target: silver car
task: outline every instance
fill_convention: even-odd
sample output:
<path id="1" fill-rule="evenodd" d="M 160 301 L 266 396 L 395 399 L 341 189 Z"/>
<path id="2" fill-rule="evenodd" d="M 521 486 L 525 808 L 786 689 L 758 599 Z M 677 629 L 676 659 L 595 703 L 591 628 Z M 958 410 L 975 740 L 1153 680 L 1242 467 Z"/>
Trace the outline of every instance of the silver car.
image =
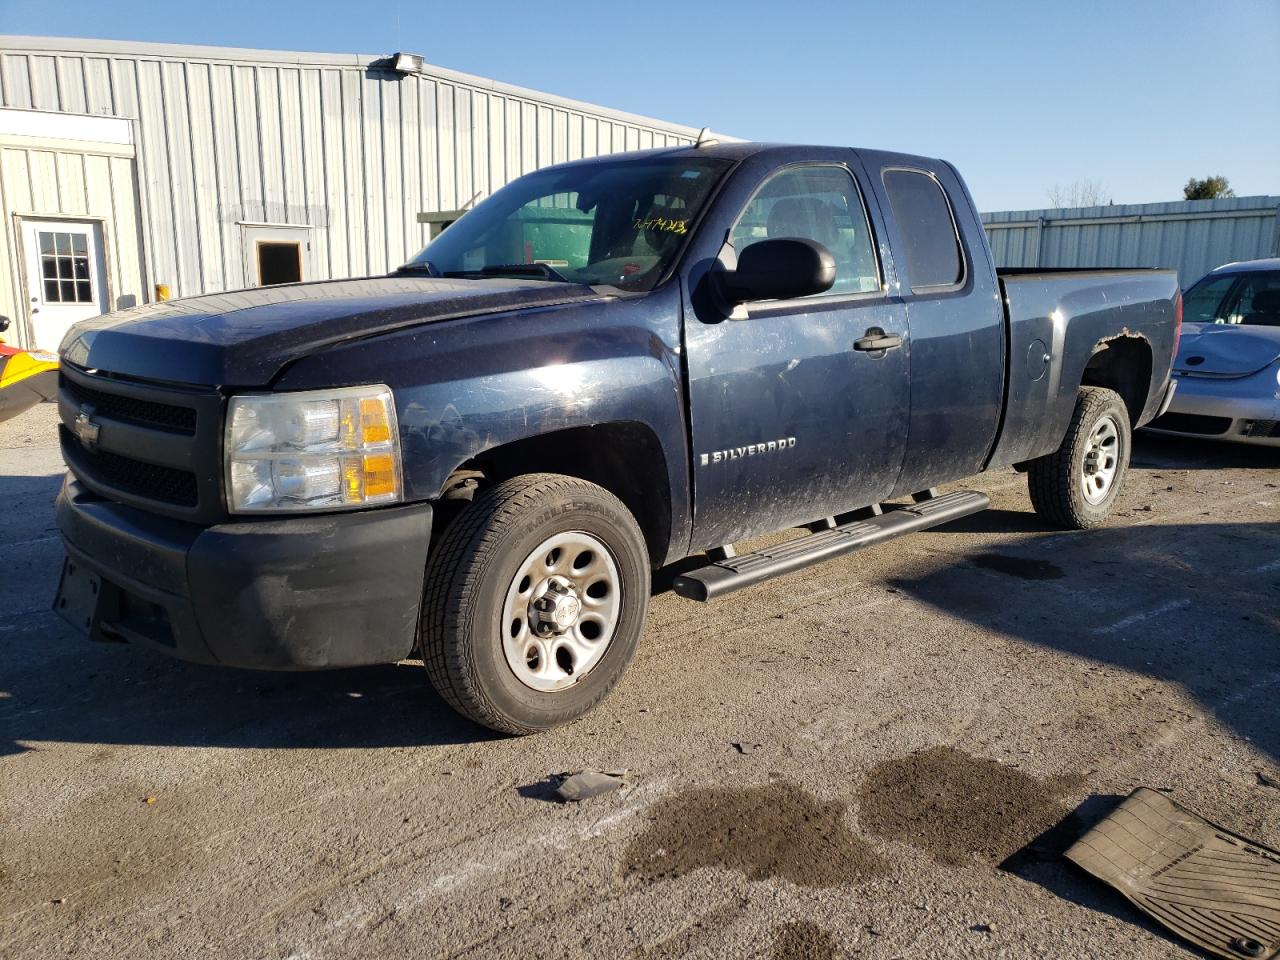
<path id="1" fill-rule="evenodd" d="M 1280 447 L 1280 258 L 1230 263 L 1210 272 L 1187 291 L 1184 300 L 1184 323 L 1172 374 L 1178 385 L 1168 410 L 1147 428 L 1158 432 Z"/>

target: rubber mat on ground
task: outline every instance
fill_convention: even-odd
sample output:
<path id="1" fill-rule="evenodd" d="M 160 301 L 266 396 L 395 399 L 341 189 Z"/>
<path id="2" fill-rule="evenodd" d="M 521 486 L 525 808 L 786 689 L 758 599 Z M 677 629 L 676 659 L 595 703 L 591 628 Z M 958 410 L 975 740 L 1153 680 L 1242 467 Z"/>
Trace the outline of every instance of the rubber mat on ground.
<path id="1" fill-rule="evenodd" d="M 1205 821 L 1156 791 L 1140 787 L 1066 851 L 1066 857 L 1100 880 L 1118 889 L 1136 906 L 1177 935 L 1218 956 L 1230 959 L 1280 957 L 1280 853 Z"/>

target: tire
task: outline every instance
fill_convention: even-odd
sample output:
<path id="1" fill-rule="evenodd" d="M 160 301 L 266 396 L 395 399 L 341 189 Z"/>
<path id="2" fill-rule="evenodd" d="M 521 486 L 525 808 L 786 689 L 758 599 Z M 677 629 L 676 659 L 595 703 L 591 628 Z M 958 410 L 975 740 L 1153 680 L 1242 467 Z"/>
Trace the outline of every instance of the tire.
<path id="1" fill-rule="evenodd" d="M 441 536 L 428 562 L 421 625 L 422 658 L 433 686 L 455 710 L 478 723 L 504 733 L 522 735 L 546 730 L 585 715 L 612 690 L 633 656 L 646 614 L 651 574 L 645 541 L 636 520 L 619 500 L 603 488 L 580 479 L 554 474 L 531 474 L 507 480 L 482 493 L 462 509 Z M 577 603 L 578 619 L 566 627 Z"/>
<path id="2" fill-rule="evenodd" d="M 1062 529 L 1087 529 L 1101 524 L 1114 508 L 1128 470 L 1132 435 L 1128 411 L 1121 397 L 1110 389 L 1089 386 L 1080 388 L 1074 412 L 1065 436 L 1057 451 L 1030 461 L 1027 472 L 1030 497 L 1036 513 L 1053 526 Z M 1104 485 L 1102 481 L 1109 464 L 1112 471 Z"/>

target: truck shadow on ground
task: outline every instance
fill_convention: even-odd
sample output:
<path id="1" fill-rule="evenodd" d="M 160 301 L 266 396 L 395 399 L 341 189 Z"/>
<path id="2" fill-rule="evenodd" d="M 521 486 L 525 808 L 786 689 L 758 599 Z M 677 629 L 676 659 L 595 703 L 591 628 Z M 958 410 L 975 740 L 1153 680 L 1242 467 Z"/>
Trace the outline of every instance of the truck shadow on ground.
<path id="1" fill-rule="evenodd" d="M 1081 533 L 1045 534 L 1032 513 L 993 510 L 938 529 L 944 532 L 1041 533 L 1000 544 L 917 577 L 893 579 L 889 585 L 944 612 L 1029 645 L 1066 653 L 1079 660 L 1078 682 L 1043 694 L 1048 699 L 1077 702 L 1071 732 L 1081 745 L 1081 759 L 1062 758 L 1086 770 L 1094 751 L 1130 753 L 1176 745 L 1179 727 L 1207 722 L 1221 728 L 1223 739 L 1249 740 L 1246 748 L 1280 764 L 1280 715 L 1274 708 L 1280 671 L 1280 523 L 1129 523 Z M 1059 857 L 1066 847 L 1112 810 L 1122 797 L 1092 793 L 1062 823 L 1001 864 L 1001 868 L 1042 887 L 1062 899 L 1111 916 L 1180 946 L 1194 956 L 1207 956 L 1169 933 L 1118 893 Z M 1259 827 L 1258 810 L 1236 808 L 1229 825 L 1249 836 Z M 1173 702 L 1145 677 L 1182 688 L 1195 705 Z M 1174 790 L 1175 797 L 1196 810 L 1196 797 L 1181 795 L 1176 777 L 1169 782 L 1127 783 Z M 1118 687 L 1114 679 L 1121 672 L 1132 680 Z"/>
<path id="2" fill-rule="evenodd" d="M 0 501 L 9 508 L 0 530 L 0 555 L 6 575 L 0 579 L 0 757 L 37 748 L 44 742 L 124 745 L 207 746 L 238 748 L 352 748 L 442 745 L 498 739 L 498 735 L 459 716 L 436 694 L 419 662 L 307 673 L 257 672 L 185 663 L 126 644 L 93 643 L 73 631 L 48 610 L 58 583 L 63 553 L 50 507 L 63 478 L 59 475 L 32 477 L 0 477 Z M 706 562 L 698 556 L 655 576 L 655 591 L 666 589 L 677 571 Z"/>
<path id="3" fill-rule="evenodd" d="M 0 571 L 0 756 L 36 749 L 44 742 L 276 748 L 323 748 L 436 745 L 487 740 L 497 736 L 459 717 L 434 693 L 421 666 L 415 663 L 313 673 L 266 673 L 188 664 L 124 644 L 92 643 L 71 630 L 49 611 L 61 567 L 62 549 L 53 520 L 52 503 L 62 479 L 60 475 L 0 477 Z"/>
<path id="4" fill-rule="evenodd" d="M 1265 446 L 1176 437 L 1140 431 L 1135 435 L 1132 456 L 1132 465 L 1139 468 L 1185 470 L 1242 469 L 1280 470 L 1280 446 Z"/>
<path id="5" fill-rule="evenodd" d="M 1280 760 L 1280 715 L 1273 707 L 1280 675 L 1280 523 L 1161 523 L 1155 522 L 1049 535 L 1000 545 L 914 578 L 895 578 L 888 585 L 953 616 L 1032 645 L 1067 653 L 1081 661 L 1078 685 L 1057 695 L 1081 701 L 1077 721 L 1084 740 L 1111 735 L 1112 707 L 1127 731 L 1138 713 L 1145 724 L 1130 734 L 1136 748 L 1175 732 L 1179 724 L 1195 721 L 1188 711 L 1157 696 L 1137 707 L 1146 695 L 1140 679 L 1127 687 L 1125 702 L 1107 703 L 1105 677 L 1116 669 L 1181 686 L 1205 714 L 1275 760 Z M 985 518 L 980 516 L 939 529 L 1022 532 L 1030 514 L 990 510 Z"/>
<path id="6" fill-rule="evenodd" d="M 0 681 L 0 756 L 39 748 L 43 741 L 111 745 L 209 746 L 249 749 L 314 749 L 427 746 L 484 741 L 498 736 L 455 714 L 432 690 L 421 666 L 415 663 L 301 674 L 260 673 L 189 664 L 166 659 L 151 652 L 68 637 L 51 614 L 39 614 L 20 638 L 5 637 L 11 659 L 13 644 L 61 651 L 55 658 L 18 656 L 25 662 L 14 671 L 11 664 Z"/>

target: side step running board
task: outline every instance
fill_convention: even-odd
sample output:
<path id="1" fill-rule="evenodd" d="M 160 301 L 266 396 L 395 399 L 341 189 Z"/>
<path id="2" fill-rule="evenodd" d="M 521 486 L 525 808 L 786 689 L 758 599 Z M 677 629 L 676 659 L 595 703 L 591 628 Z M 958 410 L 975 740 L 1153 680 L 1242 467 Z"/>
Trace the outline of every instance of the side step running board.
<path id="1" fill-rule="evenodd" d="M 972 491 L 959 491 L 908 505 L 887 507 L 881 514 L 852 521 L 756 552 L 721 558 L 676 577 L 672 587 L 679 596 L 698 601 L 707 601 L 740 589 L 907 534 L 955 520 L 985 510 L 991 502 L 985 494 Z"/>

